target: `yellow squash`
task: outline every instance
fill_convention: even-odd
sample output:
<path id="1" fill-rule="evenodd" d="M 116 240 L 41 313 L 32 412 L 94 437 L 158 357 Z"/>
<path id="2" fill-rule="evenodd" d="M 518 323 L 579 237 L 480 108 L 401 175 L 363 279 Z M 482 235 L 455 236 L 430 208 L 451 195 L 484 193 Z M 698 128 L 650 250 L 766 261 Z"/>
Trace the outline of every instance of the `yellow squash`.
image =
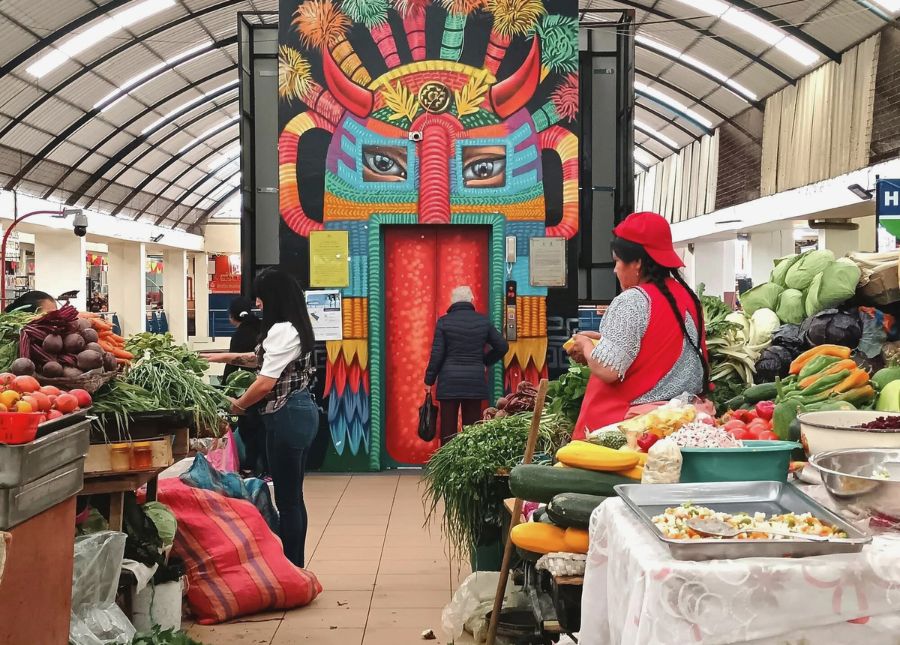
<path id="1" fill-rule="evenodd" d="M 566 528 L 564 538 L 565 548 L 563 552 L 584 554 L 588 553 L 589 543 L 589 534 L 587 530 L 572 528 Z"/>
<path id="2" fill-rule="evenodd" d="M 557 460 L 564 463 L 568 466 L 590 470 L 611 472 L 627 470 L 632 468 L 639 463 L 640 456 L 635 452 L 621 451 L 589 443 L 590 442 L 576 440 L 558 450 L 556 456 Z"/>
<path id="3" fill-rule="evenodd" d="M 519 524 L 512 528 L 510 535 L 513 544 L 527 551 L 542 554 L 566 551 L 566 530 L 553 525 L 536 522 Z"/>

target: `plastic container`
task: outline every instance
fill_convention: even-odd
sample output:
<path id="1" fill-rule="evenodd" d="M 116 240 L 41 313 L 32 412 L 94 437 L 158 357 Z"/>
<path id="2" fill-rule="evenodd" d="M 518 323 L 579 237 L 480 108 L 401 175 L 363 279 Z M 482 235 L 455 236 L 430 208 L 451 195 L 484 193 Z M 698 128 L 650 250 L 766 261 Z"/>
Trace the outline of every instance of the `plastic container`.
<path id="1" fill-rule="evenodd" d="M 34 440 L 38 429 L 38 425 L 45 419 L 45 415 L 41 413 L 32 413 L 0 412 L 0 443 L 15 445 L 27 443 Z"/>
<path id="2" fill-rule="evenodd" d="M 150 632 L 154 625 L 159 625 L 162 630 L 180 630 L 182 621 L 182 602 L 184 586 L 184 578 L 177 581 L 155 585 L 151 582 L 140 593 L 136 593 L 132 590 L 133 623 L 136 629 L 142 632 Z"/>
<path id="3" fill-rule="evenodd" d="M 800 446 L 800 443 L 784 441 L 749 440 L 744 442 L 744 448 L 681 448 L 683 460 L 680 483 L 755 481 L 771 481 L 786 482 L 788 474 L 792 451 Z"/>
<path id="4" fill-rule="evenodd" d="M 131 467 L 131 461 L 132 445 L 129 443 L 118 443 L 116 444 L 111 444 L 109 448 L 110 468 L 112 471 L 119 472 L 128 471 Z"/>

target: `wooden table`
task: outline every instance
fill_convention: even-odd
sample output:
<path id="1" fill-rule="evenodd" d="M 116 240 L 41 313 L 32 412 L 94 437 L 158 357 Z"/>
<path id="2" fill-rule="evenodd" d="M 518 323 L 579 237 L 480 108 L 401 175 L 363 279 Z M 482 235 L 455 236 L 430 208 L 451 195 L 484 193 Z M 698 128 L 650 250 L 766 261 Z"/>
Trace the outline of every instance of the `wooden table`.
<path id="1" fill-rule="evenodd" d="M 162 467 L 153 470 L 104 473 L 87 473 L 84 477 L 84 486 L 79 495 L 94 495 L 107 494 L 110 498 L 109 526 L 110 530 L 121 531 L 123 523 L 124 499 L 125 493 L 135 491 L 147 484 L 146 501 L 155 501 L 157 493 L 157 479 L 159 474 L 169 467 Z"/>

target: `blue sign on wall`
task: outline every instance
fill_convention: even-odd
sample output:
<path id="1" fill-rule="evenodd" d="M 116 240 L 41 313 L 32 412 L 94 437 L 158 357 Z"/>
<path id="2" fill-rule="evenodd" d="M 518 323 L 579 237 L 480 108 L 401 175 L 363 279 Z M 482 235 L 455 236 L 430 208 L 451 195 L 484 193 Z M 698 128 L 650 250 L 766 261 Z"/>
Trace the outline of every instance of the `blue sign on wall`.
<path id="1" fill-rule="evenodd" d="M 879 223 L 888 231 L 896 237 L 900 238 L 900 179 L 878 179 L 876 187 L 876 213 L 879 218 Z"/>

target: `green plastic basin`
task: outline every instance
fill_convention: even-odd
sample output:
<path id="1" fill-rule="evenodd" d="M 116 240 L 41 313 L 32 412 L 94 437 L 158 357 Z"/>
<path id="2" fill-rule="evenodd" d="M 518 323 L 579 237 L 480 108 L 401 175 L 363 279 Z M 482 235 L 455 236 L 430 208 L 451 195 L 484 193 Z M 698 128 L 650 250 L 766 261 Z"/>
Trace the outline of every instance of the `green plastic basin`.
<path id="1" fill-rule="evenodd" d="M 792 450 L 800 446 L 800 443 L 785 441 L 747 440 L 742 448 L 681 448 L 683 461 L 680 482 L 685 483 L 746 481 L 787 481 Z"/>

